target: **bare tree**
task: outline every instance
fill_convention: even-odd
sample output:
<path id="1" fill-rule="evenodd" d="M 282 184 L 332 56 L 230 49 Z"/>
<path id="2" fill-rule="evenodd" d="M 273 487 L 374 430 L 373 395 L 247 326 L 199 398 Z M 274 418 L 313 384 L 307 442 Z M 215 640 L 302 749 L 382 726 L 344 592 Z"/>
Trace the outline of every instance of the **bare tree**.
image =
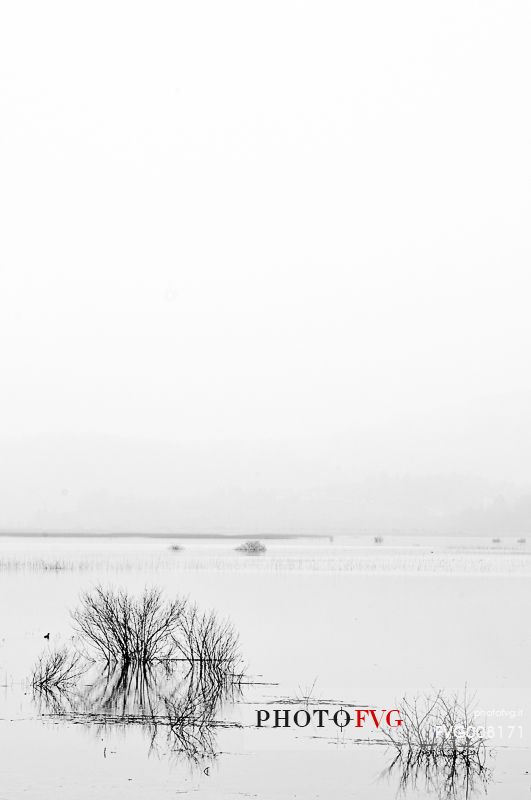
<path id="1" fill-rule="evenodd" d="M 82 596 L 80 608 L 73 612 L 72 617 L 83 641 L 98 659 L 103 659 L 107 664 L 118 663 L 125 665 L 145 665 L 170 657 L 174 641 L 173 636 L 177 630 L 186 605 L 184 600 L 178 598 L 172 602 L 164 600 L 161 592 L 156 589 L 146 589 L 138 600 L 124 592 L 100 587 Z"/>

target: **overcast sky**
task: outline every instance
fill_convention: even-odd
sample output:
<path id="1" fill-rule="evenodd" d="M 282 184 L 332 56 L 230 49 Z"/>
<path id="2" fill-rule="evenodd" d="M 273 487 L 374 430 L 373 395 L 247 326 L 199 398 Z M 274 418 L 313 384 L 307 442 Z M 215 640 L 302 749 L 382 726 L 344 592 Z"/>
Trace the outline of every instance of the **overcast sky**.
<path id="1" fill-rule="evenodd" d="M 37 491 L 36 453 L 47 452 L 40 492 L 53 509 L 63 489 L 76 498 L 67 524 L 83 523 L 83 496 L 103 491 L 142 499 L 146 476 L 135 461 L 150 447 L 150 477 L 168 485 L 168 463 L 182 462 L 217 463 L 220 469 L 194 473 L 190 491 L 207 505 L 227 474 L 245 495 L 251 519 L 256 487 L 298 491 L 379 473 L 471 473 L 490 480 L 531 484 L 530 255 L 531 106 L 529 102 L 531 7 L 525 0 L 324 2 L 74 2 L 6 0 L 0 24 L 0 212 L 2 220 L 0 306 L 0 441 L 22 466 L 14 472 L 5 458 L 2 475 L 9 524 L 29 524 L 27 511 Z M 68 466 L 89 450 L 98 441 L 99 468 L 83 473 Z M 255 483 L 249 478 L 265 464 L 269 472 Z M 298 521 L 311 528 L 312 504 Z M 230 503 L 218 523 L 230 529 Z M 166 518 L 180 525 L 175 507 Z M 32 524 L 39 521 L 39 507 L 32 508 Z"/>

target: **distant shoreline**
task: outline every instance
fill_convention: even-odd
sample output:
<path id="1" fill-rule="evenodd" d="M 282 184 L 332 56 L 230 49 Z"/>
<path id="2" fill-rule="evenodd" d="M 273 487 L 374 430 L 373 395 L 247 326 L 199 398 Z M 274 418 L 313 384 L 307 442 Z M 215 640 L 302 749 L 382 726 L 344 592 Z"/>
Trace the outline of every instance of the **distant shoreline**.
<path id="1" fill-rule="evenodd" d="M 175 533 L 151 533 L 129 532 L 107 533 L 90 532 L 76 533 L 52 532 L 0 532 L 0 538 L 37 538 L 88 539 L 239 539 L 247 540 L 252 539 L 286 540 L 306 538 L 332 540 L 335 536 L 326 534 L 274 534 L 270 533 L 258 534 L 227 534 L 213 533 L 209 534 Z"/>
<path id="2" fill-rule="evenodd" d="M 371 532 L 348 533 L 340 532 L 334 534 L 300 533 L 173 533 L 157 532 L 153 533 L 133 532 L 81 532 L 77 533 L 69 532 L 58 532 L 0 531 L 0 539 L 10 538 L 31 539 L 144 539 L 167 540 L 183 539 L 202 540 L 289 540 L 308 539 L 334 541 L 336 539 L 359 539 L 374 538 L 379 535 L 385 539 L 403 538 L 423 540 L 432 538 L 453 539 L 471 538 L 476 539 L 490 539 L 494 536 L 502 541 L 526 535 L 518 532 L 506 532 L 497 534 L 478 532 L 465 533 L 461 532 L 438 533 L 416 532 L 407 533 L 391 532 L 386 532 L 378 534 Z"/>

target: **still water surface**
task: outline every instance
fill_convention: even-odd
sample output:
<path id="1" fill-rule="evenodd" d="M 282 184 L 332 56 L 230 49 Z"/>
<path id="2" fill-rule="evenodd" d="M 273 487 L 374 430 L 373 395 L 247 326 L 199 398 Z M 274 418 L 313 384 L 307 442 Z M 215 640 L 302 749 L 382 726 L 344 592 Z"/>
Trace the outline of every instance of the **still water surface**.
<path id="1" fill-rule="evenodd" d="M 521 798 L 531 791 L 531 696 L 530 677 L 531 635 L 527 620 L 531 597 L 531 557 L 527 545 L 470 540 L 393 539 L 377 545 L 368 540 L 268 542 L 265 556 L 248 556 L 235 552 L 236 541 L 180 541 L 182 551 L 172 552 L 166 540 L 20 540 L 0 539 L 0 741 L 2 756 L 0 800 L 64 798 L 167 798 L 179 795 L 206 798 L 395 798 L 399 787 L 396 775 L 383 775 L 394 754 L 372 736 L 345 729 L 255 728 L 257 708 L 304 708 L 349 706 L 395 707 L 403 694 L 468 686 L 493 726 L 489 760 L 493 776 L 479 791 L 491 798 Z M 78 603 L 80 593 L 100 583 L 140 591 L 146 586 L 159 586 L 170 596 L 181 594 L 231 620 L 239 634 L 247 673 L 240 696 L 221 705 L 215 736 L 216 757 L 196 764 L 163 746 L 151 747 L 150 736 L 141 725 L 106 726 L 50 715 L 35 703 L 29 683 L 32 667 L 42 650 L 72 640 L 70 612 Z M 421 785 L 406 791 L 407 797 L 431 797 Z M 50 631 L 50 644 L 42 638 Z"/>

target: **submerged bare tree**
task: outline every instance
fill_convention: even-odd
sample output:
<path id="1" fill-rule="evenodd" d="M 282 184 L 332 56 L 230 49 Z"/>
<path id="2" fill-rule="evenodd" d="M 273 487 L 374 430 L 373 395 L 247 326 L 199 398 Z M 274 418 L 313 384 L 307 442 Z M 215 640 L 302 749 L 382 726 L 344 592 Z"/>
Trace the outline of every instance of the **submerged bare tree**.
<path id="1" fill-rule="evenodd" d="M 80 608 L 73 612 L 72 617 L 83 641 L 96 656 L 109 664 L 118 663 L 125 665 L 145 665 L 171 657 L 173 645 L 173 636 L 179 627 L 180 621 L 185 609 L 185 601 L 179 598 L 173 601 L 165 601 L 159 589 L 146 589 L 138 599 L 121 590 L 105 589 L 100 586 L 82 596 Z"/>
<path id="2" fill-rule="evenodd" d="M 185 661 L 195 668 L 204 669 L 206 664 L 211 672 L 227 676 L 233 675 L 240 660 L 238 636 L 229 622 L 218 618 L 214 612 L 205 613 L 190 605 L 185 599 L 165 600 L 158 589 L 146 589 L 138 599 L 126 592 L 99 587 L 82 595 L 80 607 L 71 614 L 83 645 L 91 656 L 110 665 L 143 666 L 172 661 Z"/>

